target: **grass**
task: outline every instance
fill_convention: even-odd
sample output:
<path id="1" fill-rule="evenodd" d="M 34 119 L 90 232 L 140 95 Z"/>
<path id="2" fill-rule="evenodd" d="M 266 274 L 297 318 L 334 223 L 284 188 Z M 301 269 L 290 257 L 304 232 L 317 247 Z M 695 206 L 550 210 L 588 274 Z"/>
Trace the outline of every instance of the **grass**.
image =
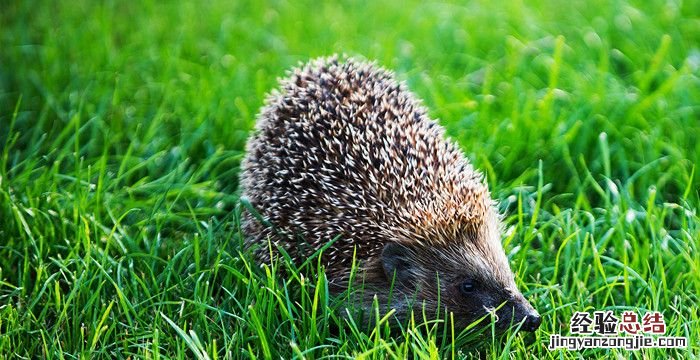
<path id="1" fill-rule="evenodd" d="M 0 7 L 0 358 L 344 358 L 512 358 L 529 357 L 567 359 L 594 356 L 612 358 L 695 358 L 699 357 L 700 223 L 698 212 L 700 181 L 700 1 L 476 1 L 465 4 L 428 2 L 253 2 L 216 0 L 205 2 L 128 2 L 79 0 L 70 2 L 9 1 Z M 503 242 L 521 289 L 545 318 L 541 328 L 530 336 L 510 331 L 501 338 L 445 333 L 417 317 L 407 330 L 392 337 L 385 325 L 364 331 L 338 314 L 337 301 L 328 295 L 322 272 L 305 277 L 289 263 L 260 270 L 241 249 L 237 174 L 244 146 L 264 97 L 284 71 L 300 61 L 336 52 L 365 57 L 394 70 L 425 103 L 486 177 L 508 223 Z M 568 322 L 574 311 L 612 310 L 618 315 L 626 309 L 663 311 L 668 327 L 666 335 L 689 337 L 688 349 L 628 351 L 620 350 L 548 351 L 549 334 L 569 335 Z"/>

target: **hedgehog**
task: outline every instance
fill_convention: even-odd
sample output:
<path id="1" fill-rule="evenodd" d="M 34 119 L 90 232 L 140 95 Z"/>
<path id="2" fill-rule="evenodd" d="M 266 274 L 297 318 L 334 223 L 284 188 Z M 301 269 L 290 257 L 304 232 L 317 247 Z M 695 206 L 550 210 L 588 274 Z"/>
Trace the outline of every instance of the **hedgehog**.
<path id="1" fill-rule="evenodd" d="M 353 265 L 362 282 L 361 303 L 368 308 L 375 300 L 383 311 L 393 310 L 398 319 L 407 319 L 412 311 L 433 316 L 452 312 L 455 326 L 464 328 L 481 319 L 492 318 L 496 329 L 502 330 L 518 325 L 522 330 L 533 331 L 540 326 L 540 316 L 518 289 L 501 243 L 501 219 L 482 174 L 474 168 L 455 142 L 446 137 L 444 128 L 428 116 L 425 106 L 391 72 L 371 62 L 360 61 L 346 57 L 333 56 L 312 60 L 288 72 L 286 78 L 279 80 L 279 89 L 270 93 L 258 116 L 255 131 L 247 145 L 247 152 L 241 164 L 241 198 L 248 202 L 250 209 L 244 212 L 241 226 L 246 244 L 260 264 L 269 264 L 283 249 L 297 265 L 320 251 L 331 292 L 338 293 L 348 289 Z"/>

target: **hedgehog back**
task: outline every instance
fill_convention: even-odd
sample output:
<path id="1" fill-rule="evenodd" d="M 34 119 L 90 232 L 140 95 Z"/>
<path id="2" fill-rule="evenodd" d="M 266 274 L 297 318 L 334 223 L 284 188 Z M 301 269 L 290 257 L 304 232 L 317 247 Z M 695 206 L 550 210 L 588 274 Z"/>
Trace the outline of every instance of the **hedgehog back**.
<path id="1" fill-rule="evenodd" d="M 428 116 L 425 109 L 415 97 L 387 71 L 372 64 L 348 60 L 342 62 L 334 57 L 315 60 L 290 72 L 287 78 L 280 81 L 280 90 L 270 94 L 257 120 L 256 133 L 249 141 L 247 154 L 242 165 L 242 194 L 272 227 L 263 225 L 247 212 L 242 222 L 248 245 L 258 246 L 257 256 L 263 261 L 269 261 L 268 238 L 277 246 L 282 246 L 297 262 L 306 258 L 335 237 L 339 237 L 324 253 L 324 261 L 330 271 L 347 272 L 356 249 L 359 261 L 376 257 L 387 241 L 425 244 L 435 246 L 447 245 L 457 237 L 453 234 L 478 226 L 491 203 L 480 173 L 476 172 L 455 144 L 445 138 L 444 129 Z"/>

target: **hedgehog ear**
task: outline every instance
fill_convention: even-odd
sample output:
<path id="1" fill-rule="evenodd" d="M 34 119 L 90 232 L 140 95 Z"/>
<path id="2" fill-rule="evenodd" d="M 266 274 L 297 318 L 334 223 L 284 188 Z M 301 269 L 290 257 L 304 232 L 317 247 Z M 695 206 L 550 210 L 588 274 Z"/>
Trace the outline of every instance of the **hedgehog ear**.
<path id="1" fill-rule="evenodd" d="M 395 283 L 407 286 L 414 283 L 413 278 L 412 263 L 410 260 L 411 252 L 409 248 L 396 242 L 387 242 L 384 246 L 381 256 L 382 265 L 386 276 L 389 281 L 393 281 L 395 276 Z"/>

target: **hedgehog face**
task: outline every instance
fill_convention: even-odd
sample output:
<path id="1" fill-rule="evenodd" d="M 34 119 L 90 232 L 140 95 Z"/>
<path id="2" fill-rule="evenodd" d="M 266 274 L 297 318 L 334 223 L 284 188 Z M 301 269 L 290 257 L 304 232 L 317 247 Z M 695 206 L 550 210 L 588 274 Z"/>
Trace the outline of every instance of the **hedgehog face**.
<path id="1" fill-rule="evenodd" d="M 522 322 L 521 330 L 532 331 L 536 330 L 541 322 L 540 316 L 517 289 L 507 260 L 498 240 L 491 241 L 465 241 L 460 247 L 450 246 L 441 248 L 400 244 L 395 242 L 386 243 L 381 256 L 384 273 L 390 284 L 387 289 L 392 287 L 413 300 L 413 310 L 422 311 L 424 306 L 428 313 L 437 314 L 438 306 L 454 313 L 455 327 L 464 328 L 485 316 L 488 324 L 489 313 L 495 315 L 497 329 L 504 330 L 511 326 L 516 326 Z M 498 243 L 497 251 L 488 245 Z M 476 236 L 488 235 L 481 233 Z"/>

